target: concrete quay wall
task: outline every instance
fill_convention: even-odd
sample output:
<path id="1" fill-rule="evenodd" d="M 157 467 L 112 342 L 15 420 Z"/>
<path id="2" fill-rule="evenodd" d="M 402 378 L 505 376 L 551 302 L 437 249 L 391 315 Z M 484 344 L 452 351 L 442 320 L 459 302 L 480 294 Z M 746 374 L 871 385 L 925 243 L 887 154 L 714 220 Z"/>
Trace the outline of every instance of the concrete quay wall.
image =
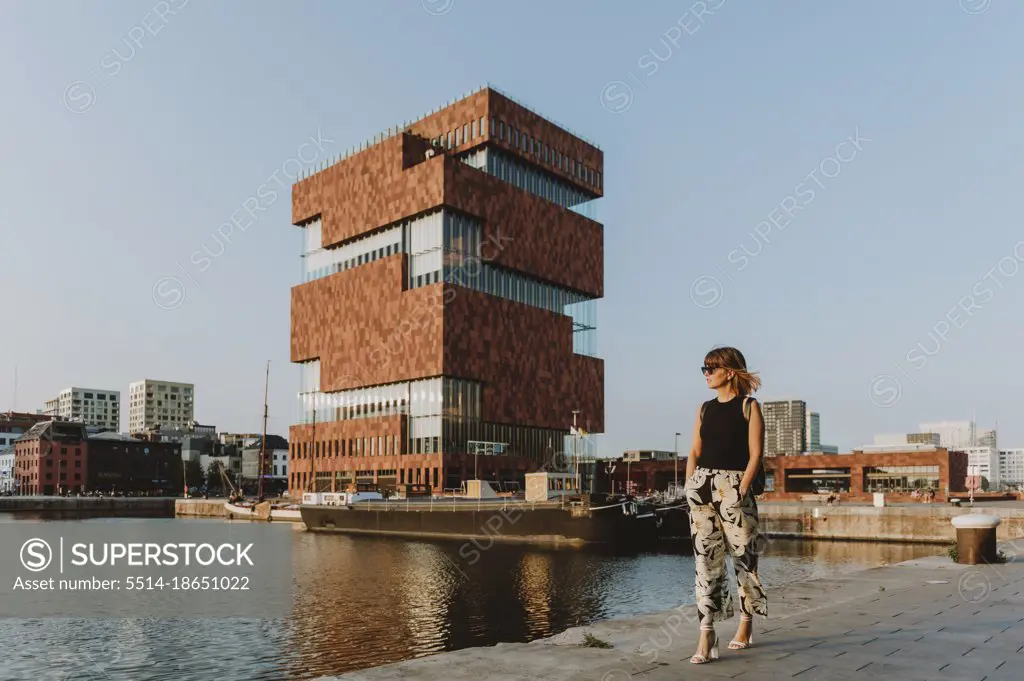
<path id="1" fill-rule="evenodd" d="M 175 497 L 69 497 L 44 496 L 13 496 L 0 498 L 0 512 L 22 513 L 97 514 L 116 516 L 123 515 L 133 515 L 171 517 L 175 508 Z"/>
<path id="2" fill-rule="evenodd" d="M 228 518 L 224 504 L 226 499 L 194 499 L 176 499 L 173 510 L 176 517 L 194 517 L 217 518 Z"/>
<path id="3" fill-rule="evenodd" d="M 982 513 L 999 516 L 1001 520 L 996 537 L 1000 542 L 1024 536 L 1024 507 L 979 505 L 974 508 L 930 504 L 926 505 L 874 507 L 861 505 L 833 506 L 810 502 L 766 502 L 758 504 L 764 531 L 771 537 L 790 537 L 812 539 L 951 543 L 955 538 L 955 530 L 951 523 L 952 517 L 972 513 Z"/>

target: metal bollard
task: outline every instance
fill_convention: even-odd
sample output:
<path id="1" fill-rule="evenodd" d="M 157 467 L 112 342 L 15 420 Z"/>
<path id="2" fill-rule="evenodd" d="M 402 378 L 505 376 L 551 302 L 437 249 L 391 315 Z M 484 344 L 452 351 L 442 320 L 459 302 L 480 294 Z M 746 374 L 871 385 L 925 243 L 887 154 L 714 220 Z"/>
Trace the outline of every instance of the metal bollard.
<path id="1" fill-rule="evenodd" d="M 1001 523 L 1000 517 L 982 514 L 966 514 L 952 517 L 952 525 L 956 528 L 957 544 L 957 563 L 962 564 L 973 565 L 981 563 L 991 563 L 997 560 L 996 542 L 997 526 Z"/>

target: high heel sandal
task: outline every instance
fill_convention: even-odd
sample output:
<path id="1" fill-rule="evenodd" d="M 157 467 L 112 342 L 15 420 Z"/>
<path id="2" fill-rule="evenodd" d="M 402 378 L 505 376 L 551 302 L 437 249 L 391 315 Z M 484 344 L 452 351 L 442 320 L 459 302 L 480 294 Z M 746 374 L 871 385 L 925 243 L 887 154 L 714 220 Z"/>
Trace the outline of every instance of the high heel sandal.
<path id="1" fill-rule="evenodd" d="M 701 625 L 700 630 L 703 631 L 711 631 L 713 636 L 708 656 L 697 654 L 693 655 L 689 661 L 693 664 L 704 664 L 719 659 L 719 643 L 717 635 L 714 632 L 713 626 L 705 625 Z"/>
<path id="2" fill-rule="evenodd" d="M 753 642 L 752 630 L 748 635 L 746 643 L 735 639 L 729 642 L 728 649 L 733 650 L 741 650 L 749 648 Z M 740 619 L 741 622 L 751 622 L 753 617 L 744 614 Z"/>

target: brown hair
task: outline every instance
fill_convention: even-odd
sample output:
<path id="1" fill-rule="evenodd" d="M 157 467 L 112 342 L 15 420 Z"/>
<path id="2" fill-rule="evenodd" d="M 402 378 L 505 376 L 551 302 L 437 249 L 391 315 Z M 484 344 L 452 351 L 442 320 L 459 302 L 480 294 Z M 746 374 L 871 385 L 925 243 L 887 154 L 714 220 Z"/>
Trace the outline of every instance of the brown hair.
<path id="1" fill-rule="evenodd" d="M 738 349 L 731 347 L 718 347 L 708 352 L 704 360 L 705 365 L 711 367 L 722 367 L 735 372 L 730 382 L 737 394 L 745 396 L 753 393 L 761 387 L 761 381 L 756 372 L 748 371 L 744 356 Z"/>

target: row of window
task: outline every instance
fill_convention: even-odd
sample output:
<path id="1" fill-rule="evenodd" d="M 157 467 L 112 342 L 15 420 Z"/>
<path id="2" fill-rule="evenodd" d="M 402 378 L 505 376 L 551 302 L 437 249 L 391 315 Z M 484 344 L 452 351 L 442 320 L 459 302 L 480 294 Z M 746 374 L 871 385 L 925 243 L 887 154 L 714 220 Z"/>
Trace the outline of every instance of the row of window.
<path id="1" fill-rule="evenodd" d="M 112 394 L 108 396 L 107 394 L 101 393 L 97 393 L 94 398 L 94 393 L 88 392 L 83 392 L 82 395 L 85 399 L 108 400 L 113 401 L 117 399 L 115 395 Z M 77 394 L 76 399 L 77 401 Z"/>
<path id="2" fill-rule="evenodd" d="M 555 177 L 531 167 L 515 158 L 494 149 L 480 149 L 467 152 L 459 157 L 463 162 L 524 190 L 568 209 L 593 201 L 594 197 Z"/>
<path id="3" fill-rule="evenodd" d="M 602 180 L 600 171 L 585 165 L 581 159 L 573 157 L 559 148 L 553 147 L 501 119 L 491 117 L 491 138 L 504 143 L 522 153 L 537 163 L 547 165 L 584 183 L 600 189 Z M 487 135 L 486 120 L 481 117 L 436 137 L 431 140 L 433 145 L 450 150 Z"/>
<path id="4" fill-rule="evenodd" d="M 39 479 L 39 473 L 33 473 L 30 475 L 19 476 L 20 484 L 24 484 L 28 482 L 37 482 Z M 67 481 L 67 473 L 59 473 L 59 481 Z M 53 480 L 53 473 L 45 473 L 45 480 Z M 74 473 L 74 481 L 81 481 L 81 473 Z"/>
<path id="5" fill-rule="evenodd" d="M 345 439 L 319 440 L 315 442 L 306 442 L 294 443 L 290 445 L 292 456 L 297 459 L 338 457 L 382 456 L 400 454 L 399 439 L 397 435 L 377 436 Z"/>
<path id="6" fill-rule="evenodd" d="M 445 417 L 441 419 L 441 436 L 410 437 L 403 451 L 398 435 L 382 435 L 357 438 L 323 440 L 291 444 L 291 454 L 295 459 L 377 456 L 409 454 L 455 453 L 468 452 L 472 449 L 470 442 L 502 443 L 504 455 L 522 456 L 538 461 L 550 460 L 556 452 L 567 451 L 566 431 L 482 422 L 477 419 Z"/>
<path id="7" fill-rule="evenodd" d="M 19 460 L 15 462 L 15 470 L 31 470 L 35 468 L 34 463 L 36 462 L 25 460 Z M 52 459 L 45 459 L 45 468 L 52 468 L 54 467 Z M 82 464 L 81 459 L 74 459 L 74 468 L 81 468 Z M 65 466 L 57 466 L 62 468 Z"/>
<path id="8" fill-rule="evenodd" d="M 449 131 L 431 140 L 433 146 L 445 148 L 449 150 L 455 148 L 478 138 L 486 135 L 485 119 L 481 116 L 480 118 Z"/>
<path id="9" fill-rule="evenodd" d="M 935 465 L 923 466 L 898 466 L 864 467 L 865 476 L 890 476 L 932 474 L 933 475 L 939 475 L 939 466 Z"/>
<path id="10" fill-rule="evenodd" d="M 24 449 L 18 452 L 19 455 L 26 456 L 39 456 L 40 452 L 39 445 L 31 449 Z M 43 449 L 42 456 L 44 457 L 57 454 L 55 446 L 48 446 Z M 81 456 L 81 447 L 72 447 L 70 453 L 72 456 Z M 60 447 L 60 455 L 69 455 L 69 447 Z"/>
<path id="11" fill-rule="evenodd" d="M 327 249 L 323 251 L 328 257 L 329 262 L 305 269 L 303 281 L 308 282 L 372 262 L 384 257 L 388 257 L 401 252 L 401 243 L 395 242 L 344 260 L 338 259 L 334 249 Z"/>
<path id="12" fill-rule="evenodd" d="M 554 148 L 511 125 L 506 126 L 505 120 L 491 118 L 492 131 L 497 128 L 497 139 L 520 151 L 538 163 L 547 165 L 571 176 L 584 183 L 597 188 L 601 188 L 601 173 L 584 165 L 581 159 L 571 157 L 560 149 Z"/>
<path id="13" fill-rule="evenodd" d="M 315 483 L 311 488 L 316 492 L 343 491 L 357 479 L 367 480 L 374 479 L 374 474 L 380 477 L 397 477 L 398 484 L 411 484 L 430 485 L 437 490 L 439 479 L 439 469 L 435 467 L 421 467 L 406 469 L 388 469 L 377 471 L 367 470 L 357 471 L 356 477 L 349 471 L 315 472 Z M 310 481 L 312 476 L 308 473 L 295 473 L 291 475 L 290 486 L 294 489 L 310 489 Z"/>

